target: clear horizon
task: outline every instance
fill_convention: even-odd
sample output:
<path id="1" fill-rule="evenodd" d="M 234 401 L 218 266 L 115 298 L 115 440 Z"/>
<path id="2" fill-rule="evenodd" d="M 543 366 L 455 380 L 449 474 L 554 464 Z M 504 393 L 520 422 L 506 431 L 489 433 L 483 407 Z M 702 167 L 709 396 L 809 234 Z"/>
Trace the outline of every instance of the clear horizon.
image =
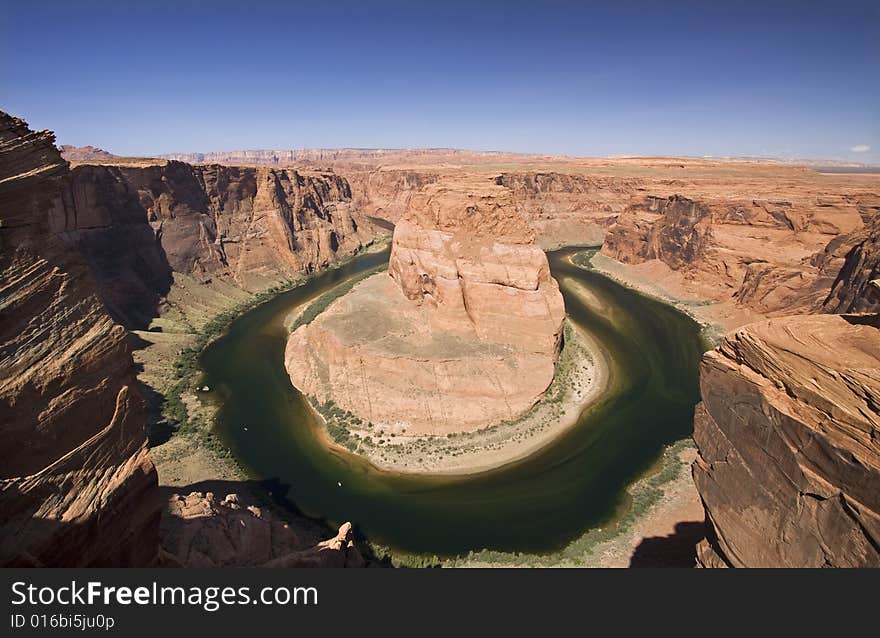
<path id="1" fill-rule="evenodd" d="M 49 2 L 7 7 L 0 45 L 4 62 L 1 109 L 26 119 L 34 128 L 55 130 L 59 145 L 95 146 L 122 156 L 252 149 L 337 148 L 441 148 L 597 157 L 613 155 L 825 159 L 880 165 L 880 4 L 860 1 L 739 3 L 736 7 L 682 0 L 663 7 L 644 2 L 446 3 L 441 6 L 420 2 L 335 3 L 331 8 L 308 3 L 154 2 L 147 6 L 125 6 L 98 0 L 75 4 Z"/>

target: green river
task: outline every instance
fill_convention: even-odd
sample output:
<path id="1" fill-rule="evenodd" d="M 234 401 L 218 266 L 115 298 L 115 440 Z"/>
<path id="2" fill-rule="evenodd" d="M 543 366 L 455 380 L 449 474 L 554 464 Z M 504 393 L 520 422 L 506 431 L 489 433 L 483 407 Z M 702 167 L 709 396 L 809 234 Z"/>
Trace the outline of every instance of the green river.
<path id="1" fill-rule="evenodd" d="M 426 476 L 385 473 L 349 453 L 330 451 L 316 436 L 314 419 L 303 396 L 291 384 L 282 363 L 287 333 L 283 320 L 295 307 L 371 268 L 388 261 L 388 251 L 360 256 L 342 267 L 321 273 L 304 285 L 281 294 L 234 320 L 226 334 L 206 348 L 200 359 L 204 377 L 218 403 L 217 433 L 252 477 L 273 486 L 273 497 L 285 497 L 304 513 L 336 523 L 349 520 L 371 540 L 401 552 L 452 557 L 481 549 L 542 554 L 561 549 L 590 529 L 607 523 L 627 507 L 626 489 L 657 461 L 665 446 L 691 434 L 693 407 L 699 398 L 697 365 L 704 346 L 698 324 L 680 311 L 627 288 L 602 275 L 572 262 L 587 263 L 585 249 L 567 248 L 547 253 L 553 274 L 559 280 L 569 318 L 593 334 L 611 360 L 612 383 L 600 401 L 585 409 L 577 425 L 528 458 L 490 471 L 467 476 Z M 594 298 L 589 304 L 574 292 L 574 284 L 589 290 Z"/>

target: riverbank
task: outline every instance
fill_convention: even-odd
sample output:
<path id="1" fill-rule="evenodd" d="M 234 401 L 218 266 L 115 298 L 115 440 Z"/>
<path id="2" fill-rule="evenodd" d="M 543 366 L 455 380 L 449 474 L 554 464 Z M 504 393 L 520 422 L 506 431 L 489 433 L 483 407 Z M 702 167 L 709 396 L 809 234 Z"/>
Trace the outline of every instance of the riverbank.
<path id="1" fill-rule="evenodd" d="M 641 500 L 630 502 L 625 496 L 639 479 L 639 467 L 655 458 L 675 436 L 686 436 L 691 414 L 692 375 L 689 371 L 699 357 L 694 325 L 667 306 L 623 289 L 604 276 L 590 274 L 570 262 L 571 250 L 550 256 L 558 280 L 570 279 L 584 286 L 565 285 L 566 303 L 578 323 L 588 326 L 615 361 L 612 380 L 616 389 L 586 412 L 584 427 L 575 428 L 517 462 L 474 475 L 431 476 L 376 471 L 357 457 L 330 451 L 305 424 L 313 422 L 306 400 L 293 390 L 282 366 L 268 365 L 283 349 L 291 325 L 291 311 L 323 297 L 332 301 L 335 285 L 323 284 L 278 295 L 269 303 L 241 316 L 229 329 L 227 337 L 206 350 L 200 361 L 212 391 L 201 397 L 221 408 L 216 420 L 219 431 L 254 477 L 276 477 L 271 488 L 274 498 L 284 497 L 307 513 L 335 521 L 352 520 L 368 538 L 397 547 L 392 554 L 403 556 L 408 546 L 423 565 L 431 551 L 453 557 L 476 543 L 525 552 L 556 546 L 569 535 L 567 530 L 587 529 L 594 546 L 597 528 L 606 541 L 613 521 L 629 512 L 642 516 Z M 349 282 L 377 264 L 371 258 L 347 273 L 331 278 L 337 284 Z M 566 552 L 560 565 L 590 565 L 577 549 L 574 560 Z M 539 554 L 542 564 L 558 564 Z M 643 385 L 648 378 L 660 382 Z"/>
<path id="2" fill-rule="evenodd" d="M 705 536 L 703 508 L 691 476 L 691 465 L 697 454 L 692 439 L 688 438 L 676 442 L 665 449 L 656 463 L 628 488 L 626 502 L 620 506 L 612 519 L 602 526 L 591 529 L 559 551 L 543 554 L 483 550 L 452 558 L 410 554 L 379 546 L 375 547 L 376 555 L 396 567 L 495 568 L 525 567 L 530 568 L 588 568 L 695 567 L 695 546 Z"/>
<path id="3" fill-rule="evenodd" d="M 154 321 L 148 330 L 132 332 L 138 346 L 134 353 L 135 362 L 143 368 L 138 377 L 152 414 L 149 434 L 151 454 L 159 476 L 160 488 L 181 488 L 208 481 L 246 481 L 247 473 L 212 430 L 217 407 L 211 399 L 212 387 L 205 390 L 199 382 L 198 356 L 207 346 L 222 335 L 235 319 L 280 294 L 306 284 L 323 271 L 341 268 L 362 255 L 386 251 L 391 237 L 383 237 L 370 243 L 358 252 L 345 257 L 316 273 L 306 274 L 259 292 L 249 293 L 221 282 L 207 287 L 180 275 L 175 275 L 175 285 L 169 294 L 168 311 Z"/>
<path id="4" fill-rule="evenodd" d="M 539 401 L 527 412 L 516 420 L 503 422 L 472 432 L 457 433 L 446 436 L 409 436 L 404 429 L 378 424 L 368 424 L 330 403 L 322 405 L 310 397 L 310 404 L 320 425 L 316 433 L 329 449 L 356 454 L 370 462 L 378 470 L 397 473 L 444 475 L 466 475 L 491 470 L 527 457 L 549 444 L 576 424 L 583 411 L 599 400 L 609 386 L 611 378 L 611 365 L 601 347 L 589 333 L 567 319 L 564 329 L 564 346 L 561 351 L 553 381 Z"/>
<path id="5" fill-rule="evenodd" d="M 733 306 L 725 303 L 709 301 L 695 297 L 676 284 L 668 266 L 658 261 L 635 265 L 625 264 L 603 254 L 596 248 L 594 254 L 588 259 L 589 265 L 572 261 L 576 266 L 589 267 L 623 285 L 674 307 L 690 317 L 700 324 L 706 338 L 714 344 L 718 343 L 724 334 L 740 326 L 764 317 L 747 309 Z"/>

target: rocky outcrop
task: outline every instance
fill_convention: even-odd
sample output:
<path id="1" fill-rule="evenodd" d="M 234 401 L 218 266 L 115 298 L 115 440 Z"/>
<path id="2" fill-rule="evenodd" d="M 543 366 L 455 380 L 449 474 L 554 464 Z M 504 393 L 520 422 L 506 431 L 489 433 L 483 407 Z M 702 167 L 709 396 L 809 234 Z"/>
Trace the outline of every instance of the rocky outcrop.
<path id="1" fill-rule="evenodd" d="M 517 207 L 533 228 L 541 245 L 548 248 L 560 245 L 597 245 L 602 243 L 608 228 L 631 201 L 637 190 L 643 187 L 644 181 L 636 178 L 618 178 L 546 171 L 525 171 L 521 172 L 504 172 L 495 178 L 496 183 L 510 189 Z"/>
<path id="2" fill-rule="evenodd" d="M 85 146 L 79 147 L 68 145 L 63 145 L 59 147 L 62 158 L 70 162 L 105 161 L 115 160 L 117 156 L 97 147 L 91 146 Z"/>
<path id="3" fill-rule="evenodd" d="M 795 205 L 788 200 L 700 201 L 676 195 L 666 198 L 649 197 L 627 208 L 610 228 L 602 248 L 602 253 L 626 264 L 645 269 L 651 279 L 660 279 L 674 296 L 691 297 L 748 309 L 761 317 L 819 311 L 844 259 L 844 236 L 863 228 L 859 209 L 851 203 L 818 199 L 810 205 Z"/>
<path id="4" fill-rule="evenodd" d="M 186 495 L 174 494 L 170 497 L 166 514 L 162 522 L 162 537 L 166 563 L 189 567 L 253 566 L 266 567 L 364 567 L 365 561 L 355 546 L 351 523 L 342 524 L 336 537 L 315 543 L 311 535 L 295 529 L 285 521 L 273 514 L 270 508 L 249 502 L 246 498 L 234 493 L 219 499 L 211 492 L 194 491 Z"/>
<path id="5" fill-rule="evenodd" d="M 26 566 L 146 566 L 157 561 L 160 504 L 155 470 L 146 448 L 144 406 L 136 387 L 135 370 L 124 329 L 109 317 L 85 260 L 58 237 L 51 221 L 65 208 L 62 196 L 69 167 L 55 149 L 51 132 L 31 132 L 23 121 L 0 112 L 0 270 L 3 274 L 0 289 L 0 449 L 0 564 Z"/>
<path id="6" fill-rule="evenodd" d="M 375 170 L 346 171 L 345 176 L 351 185 L 353 205 L 365 214 L 395 223 L 399 220 L 408 208 L 412 195 L 426 186 L 441 179 L 441 174 L 434 170 L 403 169 L 399 170 L 379 168 Z"/>
<path id="7" fill-rule="evenodd" d="M 703 566 L 771 567 L 880 566 L 880 408 L 880 321 L 876 315 L 818 315 L 788 317 L 751 324 L 727 337 L 719 348 L 706 354 L 701 365 L 701 401 L 696 410 L 694 437 L 700 453 L 692 471 L 706 511 L 709 538 L 700 546 L 699 559 Z"/>
<path id="8" fill-rule="evenodd" d="M 106 302 L 114 317 L 129 327 L 144 328 L 157 315 L 177 273 L 187 275 L 206 285 L 218 280 L 249 291 L 257 291 L 333 263 L 337 258 L 353 253 L 374 237 L 376 230 L 367 222 L 361 224 L 351 207 L 351 193 L 347 182 L 340 176 L 283 169 L 210 165 L 196 166 L 172 161 L 144 166 L 81 165 L 74 168 L 65 189 L 62 206 L 51 212 L 51 229 L 73 245 L 91 262 Z"/>
<path id="9" fill-rule="evenodd" d="M 713 217 L 708 205 L 677 195 L 667 198 L 647 197 L 643 205 L 630 207 L 618 220 L 606 239 L 602 250 L 620 261 L 632 263 L 657 259 L 676 270 L 705 258 L 710 249 L 712 238 Z"/>
<path id="10" fill-rule="evenodd" d="M 837 273 L 822 306 L 823 311 L 840 313 L 855 312 L 880 312 L 880 300 L 877 296 L 872 283 L 880 277 L 880 215 L 869 220 L 865 227 L 835 240 L 833 248 L 826 249 L 815 261 L 825 273 Z"/>
<path id="11" fill-rule="evenodd" d="M 483 182 L 432 183 L 413 196 L 406 213 L 395 229 L 388 273 L 370 277 L 334 303 L 313 322 L 294 331 L 287 345 L 286 364 L 294 385 L 323 404 L 329 401 L 369 422 L 412 434 L 441 434 L 478 429 L 499 421 L 516 418 L 534 404 L 551 382 L 561 339 L 564 310 L 561 294 L 529 226 L 517 212 L 508 189 Z"/>

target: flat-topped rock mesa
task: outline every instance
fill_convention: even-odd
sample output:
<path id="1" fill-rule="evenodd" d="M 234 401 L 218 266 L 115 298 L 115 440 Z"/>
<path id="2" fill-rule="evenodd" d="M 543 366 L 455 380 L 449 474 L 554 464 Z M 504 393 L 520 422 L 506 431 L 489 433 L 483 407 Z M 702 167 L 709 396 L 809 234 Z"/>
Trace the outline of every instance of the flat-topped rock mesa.
<path id="1" fill-rule="evenodd" d="M 561 341 L 564 304 L 544 253 L 534 242 L 533 232 L 517 211 L 509 191 L 486 180 L 431 183 L 412 196 L 408 210 L 395 228 L 389 271 L 368 278 L 332 304 L 310 324 L 295 330 L 288 343 L 285 360 L 294 385 L 323 404 L 329 401 L 367 421 L 406 429 L 408 434 L 442 434 L 479 429 L 493 423 L 517 418 L 535 403 L 551 383 Z"/>
<path id="2" fill-rule="evenodd" d="M 63 205 L 50 214 L 51 227 L 84 254 L 92 265 L 104 299 L 115 318 L 129 327 L 143 328 L 166 310 L 165 301 L 179 275 L 196 279 L 192 284 L 258 291 L 323 267 L 357 251 L 376 236 L 378 230 L 352 210 L 349 184 L 337 175 L 265 167 L 193 166 L 175 160 L 144 165 L 82 164 L 74 168 L 64 190 Z"/>
<path id="3" fill-rule="evenodd" d="M 880 566 L 880 419 L 880 318 L 875 315 L 815 315 L 779 318 L 751 324 L 728 336 L 717 350 L 705 354 L 701 366 L 702 403 L 697 406 L 694 438 L 701 452 L 692 470 L 705 509 L 709 531 L 697 554 L 702 566 L 773 567 L 829 567 Z"/>
<path id="4" fill-rule="evenodd" d="M 160 506 L 156 472 L 146 446 L 144 405 L 136 386 L 135 369 L 125 330 L 108 316 L 86 261 L 55 234 L 49 220 L 63 208 L 62 196 L 69 169 L 53 145 L 54 136 L 47 131 L 31 132 L 24 121 L 0 112 L 0 268 L 3 284 L 0 293 L 0 448 L 0 565 L 35 566 L 148 566 L 157 561 Z"/>
<path id="5" fill-rule="evenodd" d="M 546 255 L 535 243 L 534 233 L 517 211 L 509 194 L 495 187 L 457 182 L 451 185 L 431 184 L 413 197 L 408 214 L 396 225 L 389 264 L 389 273 L 407 298 L 435 309 L 434 321 L 451 329 L 476 334 L 481 341 L 507 343 L 521 348 L 531 340 L 534 351 L 555 354 L 558 350 L 564 309 L 557 284 L 550 274 Z"/>

